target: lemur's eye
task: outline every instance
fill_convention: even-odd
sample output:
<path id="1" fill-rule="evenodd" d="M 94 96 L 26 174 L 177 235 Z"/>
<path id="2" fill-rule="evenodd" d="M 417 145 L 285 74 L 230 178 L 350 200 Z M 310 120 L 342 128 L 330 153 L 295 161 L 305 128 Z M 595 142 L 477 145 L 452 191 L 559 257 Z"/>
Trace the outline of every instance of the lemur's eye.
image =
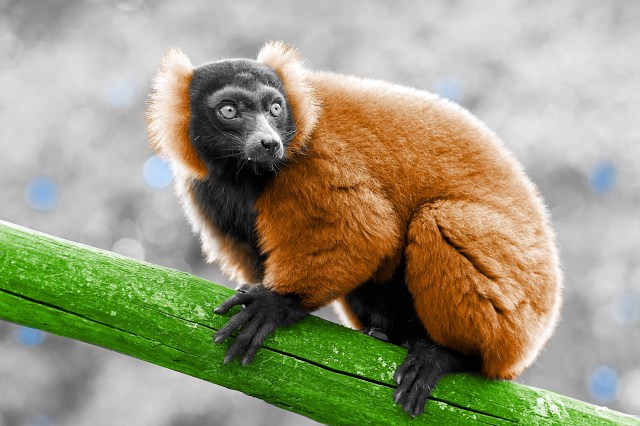
<path id="1" fill-rule="evenodd" d="M 280 104 L 276 102 L 271 105 L 270 110 L 271 115 L 275 117 L 279 116 L 282 110 L 282 108 Z"/>
<path id="2" fill-rule="evenodd" d="M 236 107 L 232 105 L 224 105 L 219 109 L 219 113 L 225 118 L 227 119 L 231 119 L 236 118 L 238 114 L 237 111 Z"/>

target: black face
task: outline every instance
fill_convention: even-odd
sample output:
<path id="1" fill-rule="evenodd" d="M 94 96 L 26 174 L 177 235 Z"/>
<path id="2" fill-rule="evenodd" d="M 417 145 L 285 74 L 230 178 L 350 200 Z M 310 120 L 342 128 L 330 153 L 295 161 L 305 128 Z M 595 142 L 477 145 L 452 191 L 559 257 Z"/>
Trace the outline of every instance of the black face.
<path id="1" fill-rule="evenodd" d="M 295 131 L 295 127 L 281 80 L 271 68 L 256 61 L 240 59 L 210 63 L 199 67 L 195 70 L 190 89 L 191 111 L 190 136 L 195 147 L 212 169 L 234 166 L 240 169 L 245 167 L 257 174 L 266 171 L 274 171 L 283 163 L 284 153 Z"/>

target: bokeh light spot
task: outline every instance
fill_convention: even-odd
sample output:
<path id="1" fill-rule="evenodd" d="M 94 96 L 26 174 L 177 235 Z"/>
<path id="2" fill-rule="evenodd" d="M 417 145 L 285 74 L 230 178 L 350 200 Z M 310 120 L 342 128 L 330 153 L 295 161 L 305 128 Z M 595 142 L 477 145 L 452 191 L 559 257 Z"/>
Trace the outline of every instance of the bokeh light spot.
<path id="1" fill-rule="evenodd" d="M 637 395 L 640 395 L 640 367 L 626 372 L 621 378 L 619 401 L 625 408 L 629 412 L 640 412 L 640 400 Z"/>
<path id="2" fill-rule="evenodd" d="M 437 80 L 435 84 L 433 89 L 435 93 L 442 97 L 450 100 L 454 102 L 460 102 L 463 96 L 464 92 L 463 86 L 460 81 L 456 78 L 452 76 L 446 76 Z"/>
<path id="3" fill-rule="evenodd" d="M 40 345 L 44 340 L 45 333 L 40 330 L 35 329 L 28 327 L 21 326 L 16 330 L 15 335 L 16 340 L 21 344 L 25 346 L 34 347 Z"/>
<path id="4" fill-rule="evenodd" d="M 610 403 L 614 401 L 618 394 L 619 381 L 618 374 L 611 366 L 602 365 L 595 368 L 591 373 L 588 380 L 588 389 L 592 398 L 599 403 L 604 404 Z"/>
<path id="5" fill-rule="evenodd" d="M 143 178 L 148 185 L 155 188 L 163 188 L 169 185 L 172 179 L 172 172 L 168 163 L 158 156 L 154 155 L 146 160 L 143 167 Z"/>
<path id="6" fill-rule="evenodd" d="M 130 107 L 134 104 L 137 93 L 136 85 L 132 81 L 125 79 L 116 79 L 109 83 L 106 88 L 104 95 L 105 102 L 110 106 L 117 109 Z"/>
<path id="7" fill-rule="evenodd" d="M 8 68 L 18 63 L 23 53 L 23 43 L 21 39 L 13 33 L 6 31 L 3 33 L 0 27 L 0 69 L 4 68 Z"/>
<path id="8" fill-rule="evenodd" d="M 49 426 L 53 425 L 53 423 L 51 419 L 48 415 L 44 414 L 37 414 L 32 420 L 30 424 L 33 426 Z"/>
<path id="9" fill-rule="evenodd" d="M 118 2 L 116 6 L 119 10 L 121 10 L 125 12 L 134 12 L 138 10 L 143 4 L 143 0 L 125 0 Z"/>
<path id="10" fill-rule="evenodd" d="M 640 296 L 636 293 L 632 291 L 625 291 L 617 297 L 613 306 L 613 318 L 619 323 L 623 325 L 632 325 L 636 323 L 640 317 Z"/>
<path id="11" fill-rule="evenodd" d="M 610 161 L 601 161 L 594 166 L 589 172 L 588 181 L 591 190 L 596 193 L 603 194 L 610 192 L 613 188 L 616 182 L 617 172 L 615 167 Z"/>
<path id="12" fill-rule="evenodd" d="M 56 206 L 58 199 L 58 185 L 51 179 L 44 176 L 39 176 L 32 179 L 27 186 L 25 195 L 29 206 L 38 211 L 50 211 Z"/>
<path id="13" fill-rule="evenodd" d="M 145 252 L 144 248 L 141 243 L 137 240 L 132 238 L 122 238 L 117 240 L 112 247 L 111 251 L 132 258 L 140 260 L 145 260 Z"/>

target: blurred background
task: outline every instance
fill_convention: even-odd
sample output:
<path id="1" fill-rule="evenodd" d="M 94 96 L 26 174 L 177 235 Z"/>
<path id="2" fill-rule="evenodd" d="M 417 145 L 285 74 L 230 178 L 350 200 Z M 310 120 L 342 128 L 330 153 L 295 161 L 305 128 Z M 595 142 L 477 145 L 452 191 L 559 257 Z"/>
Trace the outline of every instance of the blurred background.
<path id="1" fill-rule="evenodd" d="M 581 0 L 557 2 L 278 1 L 179 2 L 130 0 L 116 1 L 0 1 L 0 219 L 76 241 L 193 273 L 221 283 L 227 283 L 215 267 L 202 263 L 198 243 L 188 227 L 172 191 L 171 172 L 146 146 L 143 111 L 150 80 L 166 47 L 181 47 L 196 64 L 227 57 L 253 57 L 267 39 L 280 38 L 298 47 L 312 68 L 383 79 L 438 93 L 465 106 L 497 132 L 525 166 L 548 203 L 558 235 L 566 278 L 564 314 L 554 337 L 533 367 L 518 381 L 634 414 L 640 414 L 640 77 L 640 2 Z M 310 424 L 314 422 L 244 395 L 102 349 L 0 321 L 0 425 L 99 425 Z M 328 309 L 321 314 L 335 321 Z"/>

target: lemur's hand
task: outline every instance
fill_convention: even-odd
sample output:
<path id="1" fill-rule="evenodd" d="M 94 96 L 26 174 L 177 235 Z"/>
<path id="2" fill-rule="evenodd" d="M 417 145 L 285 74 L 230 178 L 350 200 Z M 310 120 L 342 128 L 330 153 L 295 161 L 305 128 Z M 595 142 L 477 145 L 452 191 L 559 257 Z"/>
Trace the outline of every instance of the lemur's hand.
<path id="1" fill-rule="evenodd" d="M 219 343 L 228 338 L 235 330 L 242 328 L 234 342 L 229 347 L 224 359 L 225 364 L 237 357 L 242 357 L 241 364 L 245 366 L 252 361 L 257 351 L 265 340 L 276 328 L 287 326 L 299 321 L 310 313 L 302 308 L 297 297 L 288 295 L 284 296 L 273 292 L 262 286 L 254 286 L 250 287 L 242 286 L 237 293 L 224 302 L 213 311 L 217 314 L 225 314 L 235 305 L 244 305 L 244 309 L 232 317 L 223 328 L 214 334 L 214 342 Z"/>

